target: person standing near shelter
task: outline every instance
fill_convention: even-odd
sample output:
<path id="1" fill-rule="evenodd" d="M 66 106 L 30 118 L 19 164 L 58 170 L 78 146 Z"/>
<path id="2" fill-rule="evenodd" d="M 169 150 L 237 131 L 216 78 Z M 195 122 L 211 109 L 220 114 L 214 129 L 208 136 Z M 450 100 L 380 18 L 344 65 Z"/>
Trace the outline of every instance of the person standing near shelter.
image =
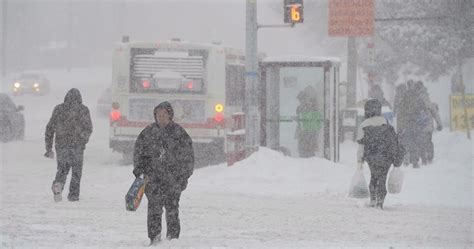
<path id="1" fill-rule="evenodd" d="M 62 200 L 62 191 L 64 187 L 69 170 L 72 169 L 72 173 L 68 197 L 68 201 L 78 201 L 80 192 L 80 184 L 82 173 L 83 161 L 83 157 L 85 146 L 88 142 L 93 129 L 90 114 L 88 107 L 82 104 L 82 98 L 79 90 L 75 88 L 71 88 L 67 93 L 64 99 L 64 103 L 57 105 L 54 109 L 51 117 L 46 127 L 45 136 L 45 143 L 46 151 L 45 156 L 49 158 L 54 158 L 54 154 L 52 150 L 53 142 L 54 141 L 57 159 L 57 173 L 52 185 L 52 189 L 54 196 L 54 200 L 57 202 Z"/>
<path id="2" fill-rule="evenodd" d="M 357 140 L 359 145 L 357 153 L 358 163 L 358 167 L 362 169 L 364 161 L 368 163 L 371 174 L 369 187 L 370 199 L 370 206 L 382 209 L 386 194 L 387 194 L 386 183 L 388 172 L 392 164 L 396 167 L 400 166 L 403 160 L 403 156 L 404 152 L 400 148 L 397 135 L 394 129 L 382 115 L 382 104 L 376 99 L 370 99 L 365 103 L 364 110 L 364 115 L 365 119 L 360 125 L 358 129 L 358 135 Z"/>
<path id="3" fill-rule="evenodd" d="M 297 95 L 297 99 L 298 99 L 300 103 L 297 108 L 296 112 L 296 116 L 297 126 L 295 132 L 295 137 L 298 142 L 298 149 L 299 157 L 306 158 L 315 156 L 318 149 L 318 132 L 321 128 L 322 124 L 322 116 L 318 109 L 317 100 L 317 92 L 315 88 L 311 86 L 307 86 Z"/>
<path id="4" fill-rule="evenodd" d="M 135 143 L 133 163 L 134 167 L 133 173 L 137 178 L 144 174 L 145 182 L 145 194 L 148 199 L 148 213 L 147 220 L 148 234 L 151 246 L 161 241 L 162 221 L 163 206 L 166 210 L 165 216 L 167 225 L 167 240 L 178 239 L 180 234 L 179 206 L 179 202 L 182 191 L 187 187 L 188 178 L 192 175 L 194 167 L 194 155 L 191 138 L 181 126 L 173 122 L 174 110 L 169 102 L 163 102 L 154 108 L 154 114 L 155 122 L 147 126 L 139 135 Z"/>

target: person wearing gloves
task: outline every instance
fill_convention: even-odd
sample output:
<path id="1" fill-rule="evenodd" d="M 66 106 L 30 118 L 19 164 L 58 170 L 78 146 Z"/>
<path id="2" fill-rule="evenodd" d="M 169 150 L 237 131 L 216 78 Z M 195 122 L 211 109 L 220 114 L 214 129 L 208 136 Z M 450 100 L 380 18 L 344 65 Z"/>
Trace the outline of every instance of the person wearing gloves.
<path id="1" fill-rule="evenodd" d="M 179 206 L 179 202 L 182 191 L 186 189 L 189 177 L 192 175 L 194 167 L 194 154 L 192 144 L 192 140 L 185 130 L 173 121 L 174 110 L 169 102 L 163 102 L 154 108 L 153 114 L 156 122 L 149 125 L 140 133 L 135 143 L 133 159 L 134 168 L 133 173 L 136 177 L 144 176 L 145 180 L 145 194 L 148 199 L 148 211 L 147 222 L 148 234 L 151 246 L 161 241 L 162 219 L 163 208 L 164 206 L 167 229 L 167 240 L 178 239 L 180 234 Z"/>
<path id="2" fill-rule="evenodd" d="M 57 105 L 54 109 L 51 117 L 46 127 L 45 136 L 45 142 L 46 152 L 44 156 L 50 158 L 54 158 L 54 154 L 52 150 L 53 139 L 57 156 L 57 172 L 52 185 L 52 189 L 54 196 L 54 200 L 57 202 L 62 200 L 62 193 L 68 173 L 72 168 L 72 175 L 70 183 L 69 193 L 67 197 L 69 201 L 78 201 L 80 192 L 80 183 L 82 174 L 83 158 L 85 146 L 88 142 L 93 129 L 90 114 L 88 107 L 82 104 L 82 99 L 80 91 L 75 88 L 71 88 L 67 93 L 64 99 L 64 103 Z"/>
<path id="3" fill-rule="evenodd" d="M 383 204 L 387 193 L 386 186 L 386 181 L 389 170 L 392 164 L 396 167 L 401 166 L 403 159 L 403 148 L 399 145 L 397 135 L 394 129 L 382 115 L 382 107 L 380 102 L 376 99 L 370 99 L 364 105 L 365 119 L 360 125 L 358 129 L 358 135 L 357 140 L 359 144 L 357 154 L 359 169 L 362 169 L 364 162 L 368 163 L 371 175 L 369 186 L 370 200 L 370 206 L 383 209 Z"/>

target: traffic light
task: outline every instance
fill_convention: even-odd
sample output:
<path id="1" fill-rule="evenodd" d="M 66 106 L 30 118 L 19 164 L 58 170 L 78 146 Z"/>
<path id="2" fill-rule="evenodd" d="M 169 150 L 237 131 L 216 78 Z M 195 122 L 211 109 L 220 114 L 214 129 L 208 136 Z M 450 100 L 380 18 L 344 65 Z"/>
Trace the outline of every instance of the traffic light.
<path id="1" fill-rule="evenodd" d="M 284 23 L 303 23 L 303 0 L 284 0 Z"/>

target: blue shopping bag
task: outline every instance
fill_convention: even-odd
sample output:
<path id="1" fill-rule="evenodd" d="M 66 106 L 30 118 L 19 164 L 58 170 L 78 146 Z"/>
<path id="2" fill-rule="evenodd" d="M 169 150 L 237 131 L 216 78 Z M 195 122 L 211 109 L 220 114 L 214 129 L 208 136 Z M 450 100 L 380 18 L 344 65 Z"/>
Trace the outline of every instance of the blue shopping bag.
<path id="1" fill-rule="evenodd" d="M 145 187 L 145 180 L 140 177 L 136 177 L 125 197 L 125 203 L 127 212 L 128 211 L 136 211 L 139 206 L 144 193 Z"/>

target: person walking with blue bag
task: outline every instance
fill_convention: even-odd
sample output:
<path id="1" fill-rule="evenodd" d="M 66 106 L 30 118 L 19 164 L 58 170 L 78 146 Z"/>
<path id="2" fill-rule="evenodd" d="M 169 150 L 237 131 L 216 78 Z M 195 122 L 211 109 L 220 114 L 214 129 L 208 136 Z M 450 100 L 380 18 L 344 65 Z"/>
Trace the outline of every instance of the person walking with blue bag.
<path id="1" fill-rule="evenodd" d="M 145 184 L 145 194 L 148 199 L 148 213 L 147 220 L 148 234 L 151 246 L 161 241 L 162 220 L 163 208 L 165 209 L 165 215 L 167 226 L 167 240 L 178 239 L 180 234 L 179 205 L 181 193 L 186 189 L 189 177 L 192 175 L 194 167 L 194 154 L 192 144 L 192 140 L 185 130 L 179 125 L 173 121 L 174 112 L 171 103 L 163 102 L 154 108 L 153 114 L 156 122 L 149 125 L 139 134 L 135 144 L 133 161 L 134 165 L 133 174 L 137 177 L 144 176 Z"/>

